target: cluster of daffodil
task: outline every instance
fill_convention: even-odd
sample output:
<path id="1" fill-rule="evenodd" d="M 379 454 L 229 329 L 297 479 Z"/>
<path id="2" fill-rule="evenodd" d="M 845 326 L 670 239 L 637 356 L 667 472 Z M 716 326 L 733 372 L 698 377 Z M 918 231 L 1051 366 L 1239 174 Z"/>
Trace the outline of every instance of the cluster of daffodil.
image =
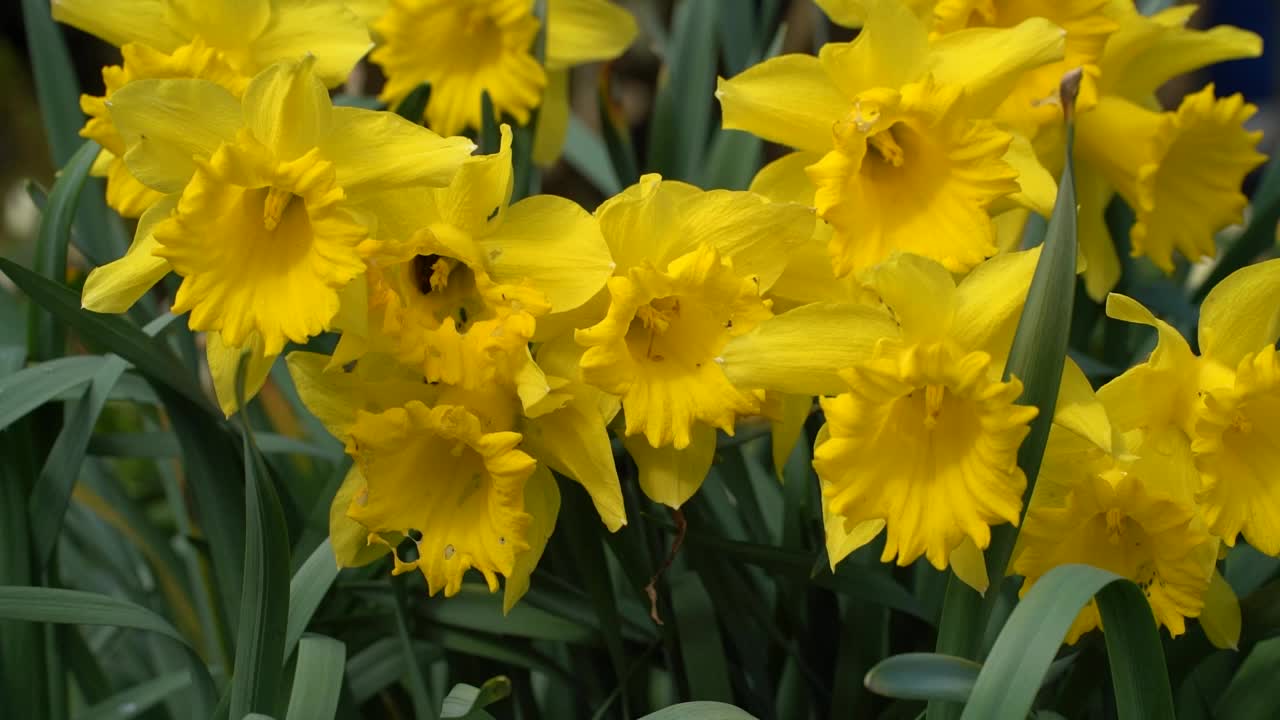
<path id="1" fill-rule="evenodd" d="M 1082 67 L 1077 162 L 1085 287 L 1116 319 L 1156 326 L 1161 342 L 1149 359 L 1097 391 L 1068 360 L 1047 452 L 1012 566 L 1032 584 L 1053 565 L 1084 561 L 1132 578 L 1146 589 L 1158 621 L 1176 635 L 1187 617 L 1230 611 L 1235 600 L 1214 568 L 1222 548 L 1242 535 L 1261 551 L 1280 555 L 1280 312 L 1280 260 L 1249 267 L 1221 283 L 1203 304 L 1198 357 L 1176 331 L 1113 289 L 1120 266 L 1101 214 L 1116 192 L 1135 210 L 1131 249 L 1170 271 L 1175 251 L 1192 260 L 1213 252 L 1214 233 L 1241 218 L 1241 179 L 1262 161 L 1244 124 L 1255 108 L 1207 87 L 1163 112 L 1152 93 L 1168 79 L 1213 62 L 1259 54 L 1260 39 L 1236 28 L 1187 29 L 1191 6 L 1142 17 L 1130 0 L 818 0 L 835 22 L 861 28 L 856 40 L 767 60 L 718 85 L 724 124 L 796 149 L 761 170 L 749 191 L 706 190 L 649 174 L 590 213 L 566 199 L 538 194 L 512 203 L 512 133 L 504 126 L 498 152 L 481 156 L 459 132 L 481 125 L 481 94 L 521 125 L 537 114 L 537 158 L 555 157 L 567 117 L 567 67 L 621 54 L 637 32 L 629 14 L 605 0 L 547 0 L 544 29 L 529 0 L 238 1 L 148 0 L 116 4 L 54 0 L 55 16 L 122 46 L 124 65 L 105 69 L 106 96 L 83 100 L 113 208 L 141 219 L 129 254 L 89 275 L 82 300 L 90 310 L 122 312 L 171 270 L 183 278 L 172 307 L 206 335 L 208 362 L 223 410 L 234 412 L 236 366 L 247 362 L 247 393 L 257 392 L 283 348 L 329 330 L 341 334 L 332 355 L 293 351 L 286 360 L 303 399 L 356 460 L 333 505 L 330 533 L 341 564 L 362 564 L 393 550 L 395 573 L 419 568 L 433 592 L 457 593 L 467 569 L 478 569 L 495 592 L 503 575 L 508 609 L 526 591 L 561 504 L 552 470 L 583 484 L 610 531 L 626 522 L 609 430 L 620 436 L 649 498 L 677 509 L 695 493 L 715 459 L 717 437 L 750 415 L 773 421 L 775 463 L 788 456 L 818 395 L 827 420 L 814 447 L 831 565 L 884 532 L 883 560 L 905 565 L 921 558 L 985 590 L 983 555 L 995 524 L 1020 522 L 1026 479 L 1015 458 L 1036 409 L 1017 404 L 1022 383 L 1002 373 L 1040 250 L 1016 249 L 1029 213 L 1050 214 L 1065 147 L 1059 80 Z M 371 58 L 388 76 L 381 98 L 394 105 L 424 81 L 432 87 L 421 126 L 390 113 L 333 106 L 326 88 L 339 84 L 376 39 Z M 1072 637 L 1098 624 L 1096 610 L 1084 611 Z M 542 32 L 545 66 L 532 50 Z"/>

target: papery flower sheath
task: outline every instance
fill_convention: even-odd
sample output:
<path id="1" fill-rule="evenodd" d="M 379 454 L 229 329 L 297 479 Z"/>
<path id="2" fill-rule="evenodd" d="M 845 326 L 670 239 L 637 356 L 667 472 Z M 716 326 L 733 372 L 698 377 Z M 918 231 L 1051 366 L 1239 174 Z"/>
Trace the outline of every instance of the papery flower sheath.
<path id="1" fill-rule="evenodd" d="M 211 80 L 239 97 L 253 76 L 278 60 L 296 59 L 308 53 L 316 56 L 315 72 L 329 88 L 343 82 L 352 66 L 373 46 L 367 28 L 340 0 L 253 0 L 244 3 L 227 0 L 133 0 L 129 2 L 104 2 L 96 0 L 53 0 L 53 18 L 93 34 L 121 48 L 123 63 L 103 68 L 104 96 L 81 96 L 81 107 L 90 118 L 80 134 L 96 141 L 104 148 L 94 171 L 108 178 L 107 202 L 125 217 L 138 217 L 163 196 L 134 178 L 122 160 L 126 143 L 114 127 L 107 105 L 115 92 L 135 79 L 196 78 Z"/>
<path id="2" fill-rule="evenodd" d="M 120 313 L 172 269 L 183 278 L 172 307 L 175 313 L 189 312 L 191 329 L 218 333 L 220 342 L 208 346 L 235 353 L 252 346 L 258 359 L 275 357 L 289 340 L 300 342 L 328 328 L 338 311 L 340 292 L 365 270 L 365 259 L 376 249 L 364 214 L 386 190 L 410 183 L 445 185 L 475 146 L 464 138 L 444 138 L 392 115 L 345 107 L 334 108 L 310 58 L 276 64 L 255 78 L 241 100 L 220 86 L 205 80 L 139 80 L 117 91 L 111 105 L 112 118 L 128 145 L 124 158 L 134 176 L 166 196 L 143 216 L 132 246 L 124 257 L 90 272 L 81 298 L 86 309 Z M 234 362 L 218 361 L 212 367 L 234 368 Z M 220 398 L 228 413 L 235 400 Z M 215 378 L 215 388 L 228 386 Z M 263 376 L 269 363 L 259 364 Z"/>

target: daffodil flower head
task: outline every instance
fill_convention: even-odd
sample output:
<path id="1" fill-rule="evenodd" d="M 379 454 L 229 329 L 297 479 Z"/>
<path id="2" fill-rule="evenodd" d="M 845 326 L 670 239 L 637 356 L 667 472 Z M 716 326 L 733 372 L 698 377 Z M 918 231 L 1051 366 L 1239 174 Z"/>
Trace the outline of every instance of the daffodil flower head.
<path id="1" fill-rule="evenodd" d="M 545 98 L 555 101 L 550 124 L 557 127 L 556 148 L 567 123 L 567 79 L 562 73 L 571 65 L 619 56 L 636 34 L 635 22 L 629 13 L 604 0 L 551 0 L 547 3 L 546 68 L 534 57 L 533 46 L 542 26 L 529 0 L 391 0 L 373 26 L 381 41 L 370 58 L 381 66 L 388 78 L 380 98 L 394 106 L 422 83 L 430 83 L 431 95 L 423 114 L 428 126 L 446 135 L 481 126 L 481 97 L 487 91 L 497 116 L 509 116 L 523 126 Z"/>
<path id="2" fill-rule="evenodd" d="M 138 217 L 162 196 L 134 178 L 120 158 L 125 152 L 124 142 L 112 124 L 107 105 L 116 91 L 133 80 L 152 78 L 199 78 L 213 81 L 239 97 L 253 76 L 277 60 L 293 59 L 309 52 L 318 56 L 316 72 L 328 86 L 339 84 L 371 44 L 368 32 L 340 0 L 323 0 L 309 3 L 257 1 L 245 3 L 227 1 L 155 0 L 118 5 L 80 0 L 58 0 L 52 4 L 54 18 L 94 34 L 122 48 L 123 64 L 103 67 L 104 96 L 81 95 L 81 109 L 90 117 L 80 134 L 99 143 L 104 149 L 94 173 L 107 177 L 107 203 L 126 217 Z"/>
<path id="3" fill-rule="evenodd" d="M 331 368 L 328 356 L 298 352 L 288 355 L 289 369 L 304 403 L 344 445 L 356 465 L 335 500 L 331 518 L 331 533 L 340 563 L 358 564 L 378 556 L 378 546 L 394 550 L 394 574 L 419 569 L 426 578 L 431 593 L 457 594 L 466 570 L 474 568 L 483 574 L 492 592 L 498 588 L 497 575 L 507 577 L 507 608 L 528 588 L 528 575 L 536 564 L 558 511 L 558 495 L 549 474 L 521 449 L 522 434 L 515 430 L 521 404 L 512 389 L 500 387 L 473 390 L 422 381 L 421 372 L 373 351 L 341 368 Z M 425 477 L 421 468 L 432 468 Z"/>
<path id="4" fill-rule="evenodd" d="M 750 192 L 707 191 L 647 174 L 640 182 L 603 204 L 596 215 L 617 267 L 608 283 L 609 305 L 603 320 L 574 334 L 585 350 L 580 360 L 583 381 L 622 398 L 626 436 L 641 469 L 641 484 L 653 499 L 678 508 L 698 487 L 711 463 L 716 427 L 732 435 L 738 415 L 759 413 L 759 394 L 728 382 L 717 360 L 730 338 L 743 334 L 771 315 L 770 302 L 760 296 L 780 277 L 788 250 L 812 237 L 813 214 L 801 205 L 772 203 Z"/>
<path id="5" fill-rule="evenodd" d="M 575 309 L 600 291 L 614 266 L 595 219 L 569 199 L 536 195 L 509 206 L 512 189 L 511 129 L 503 125 L 499 152 L 467 159 L 451 184 L 443 188 L 411 187 L 381 196 L 378 202 L 392 209 L 380 214 L 379 232 L 389 239 L 378 254 L 376 270 L 369 275 L 370 309 L 381 315 L 382 338 L 373 344 L 422 369 L 426 379 L 473 388 L 492 382 L 512 383 L 529 361 L 527 346 L 534 336 L 538 318 Z M 361 353 L 358 345 L 369 340 L 346 329 L 337 353 L 344 361 Z"/>
<path id="6" fill-rule="evenodd" d="M 347 514 L 371 531 L 371 541 L 379 541 L 379 532 L 399 532 L 411 538 L 416 545 L 417 559 L 404 559 L 396 552 L 394 574 L 420 569 L 432 594 L 443 590 L 448 597 L 458 593 L 465 570 L 475 568 L 483 574 L 492 592 L 498 589 L 497 574 L 512 575 L 517 553 L 529 547 L 525 536 L 531 519 L 523 508 L 524 485 L 535 466 L 535 460 L 517 448 L 521 434 L 509 431 L 486 432 L 481 420 L 469 408 L 457 405 L 437 405 L 432 408 L 415 401 L 376 415 L 360 411 L 350 431 L 356 461 L 369 486 L 367 494 L 354 500 Z M 421 468 L 430 467 L 438 482 L 421 483 Z"/>
<path id="7" fill-rule="evenodd" d="M 1147 597 L 1158 624 L 1175 636 L 1185 632 L 1185 618 L 1200 616 L 1216 563 L 1218 542 L 1209 533 L 1193 501 L 1168 485 L 1169 447 L 1156 448 L 1150 440 L 1110 454 L 1089 446 L 1070 432 L 1054 426 L 1030 510 L 1021 532 L 1012 570 L 1025 576 L 1024 594 L 1051 568 L 1068 563 L 1083 563 L 1106 569 L 1137 583 Z M 1083 633 L 1101 625 L 1097 605 L 1091 602 L 1077 617 L 1067 635 L 1067 643 L 1074 643 Z M 1173 452 L 1193 475 L 1185 437 L 1164 436 L 1160 442 L 1181 443 L 1182 452 Z"/>
<path id="8" fill-rule="evenodd" d="M 191 311 L 190 326 L 196 330 L 219 332 L 224 346 L 239 349 L 257 337 L 263 356 L 278 355 L 287 339 L 299 342 L 329 327 L 339 308 L 339 291 L 364 272 L 366 260 L 376 247 L 364 219 L 378 209 L 378 197 L 390 188 L 409 183 L 446 184 L 475 145 L 463 138 L 445 139 L 390 114 L 333 106 L 309 58 L 276 64 L 255 78 L 241 100 L 220 86 L 205 80 L 138 80 L 117 91 L 110 107 L 113 119 L 128 147 L 124 157 L 135 177 L 167 196 L 145 214 L 127 256 L 94 270 L 86 281 L 82 302 L 96 311 L 121 312 L 171 269 L 183 277 L 173 308 L 175 312 Z"/>
<path id="9" fill-rule="evenodd" d="M 1232 546 L 1241 534 L 1255 547 L 1266 554 L 1280 554 L 1280 477 L 1274 472 L 1275 448 L 1280 445 L 1275 419 L 1280 411 L 1280 362 L 1274 348 L 1280 333 L 1280 314 L 1275 310 L 1280 293 L 1280 261 L 1271 260 L 1238 270 L 1215 287 L 1202 304 L 1198 335 L 1201 355 L 1194 354 L 1181 334 L 1130 298 L 1112 294 L 1106 307 L 1110 316 L 1158 328 L 1159 342 L 1151 357 L 1098 390 L 1121 427 L 1176 428 L 1189 440 L 1204 487 L 1198 497 L 1211 531 Z"/>
<path id="10" fill-rule="evenodd" d="M 968 571 L 981 565 L 979 551 L 989 544 L 991 525 L 1018 521 L 1026 480 L 1015 459 L 1036 408 L 1015 404 L 1023 388 L 1017 379 L 1002 380 L 1002 372 L 1039 250 L 1001 255 L 984 262 L 960 283 L 938 261 L 902 253 L 873 268 L 865 277 L 880 303 L 814 303 L 766 320 L 750 333 L 731 341 L 723 352 L 725 373 L 737 385 L 819 396 L 828 420 L 815 446 L 814 465 L 822 484 L 829 557 L 833 567 L 851 552 L 886 530 L 884 560 L 906 565 L 923 555 L 939 569 L 956 564 L 956 556 L 975 561 L 957 569 L 965 581 L 985 588 L 985 573 Z"/>
<path id="11" fill-rule="evenodd" d="M 741 129 L 822 157 L 805 170 L 816 191 L 817 214 L 834 228 L 830 248 L 834 271 L 840 276 L 860 272 L 887 258 L 894 249 L 926 255 L 962 273 L 997 251 L 991 214 L 1019 204 L 1046 214 L 1052 205 L 1055 184 L 1030 150 L 1029 140 L 994 126 L 995 111 L 1025 71 L 1062 59 L 1063 31 L 1042 18 L 1030 18 L 1009 29 L 967 29 L 931 44 L 927 25 L 899 0 L 868 2 L 866 27 L 853 42 L 825 44 L 818 56 L 784 55 L 756 65 L 731 80 L 720 80 L 717 89 L 726 128 Z"/>
<path id="12" fill-rule="evenodd" d="M 958 88 L 941 88 L 930 80 L 898 90 L 869 90 L 855 98 L 851 112 L 833 125 L 834 150 L 806 170 L 816 190 L 817 213 L 834 228 L 830 249 L 835 274 L 841 276 L 868 268 L 897 249 L 936 258 L 954 272 L 964 272 L 996 252 L 995 230 L 987 210 L 994 202 L 1019 191 L 1017 171 L 1002 159 L 1013 138 L 990 123 L 975 122 L 953 113 Z"/>
<path id="13" fill-rule="evenodd" d="M 1238 95 L 1217 99 L 1212 85 L 1183 98 L 1176 110 L 1160 112 L 1154 100 L 1156 90 L 1174 77 L 1221 61 L 1258 56 L 1263 50 L 1259 36 L 1227 25 L 1200 31 L 1186 27 L 1196 5 L 1175 6 L 1149 17 L 1139 14 L 1130 3 L 1111 2 L 1106 10 L 1119 27 L 1108 41 L 1099 63 L 1097 107 L 1078 118 L 1076 174 L 1080 204 L 1080 245 L 1087 263 L 1086 290 L 1098 302 L 1119 282 L 1120 264 L 1104 218 L 1108 201 L 1117 191 L 1137 215 L 1129 238 L 1134 255 L 1147 256 L 1160 268 L 1171 273 L 1175 251 L 1193 260 L 1214 254 L 1213 234 L 1239 220 L 1246 201 L 1240 190 L 1244 177 L 1265 159 L 1255 150 L 1261 135 L 1243 127 L 1257 110 Z M 1141 138 L 1134 142 L 1119 142 L 1117 138 Z"/>

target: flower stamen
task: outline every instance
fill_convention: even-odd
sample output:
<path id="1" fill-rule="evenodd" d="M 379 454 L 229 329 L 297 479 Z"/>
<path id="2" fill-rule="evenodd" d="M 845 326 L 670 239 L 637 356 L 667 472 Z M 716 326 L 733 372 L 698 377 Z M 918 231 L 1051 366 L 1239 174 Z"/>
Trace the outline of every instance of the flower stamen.
<path id="1" fill-rule="evenodd" d="M 268 231 L 274 231 L 279 225 L 284 214 L 295 195 L 292 192 L 275 187 L 269 187 L 263 206 L 263 226 Z"/>

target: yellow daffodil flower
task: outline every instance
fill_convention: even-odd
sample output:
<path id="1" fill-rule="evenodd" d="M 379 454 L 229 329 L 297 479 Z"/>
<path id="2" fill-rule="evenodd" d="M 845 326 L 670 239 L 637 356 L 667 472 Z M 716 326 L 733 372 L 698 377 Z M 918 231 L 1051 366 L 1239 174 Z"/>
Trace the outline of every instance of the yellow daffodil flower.
<path id="1" fill-rule="evenodd" d="M 882 303 L 814 303 L 762 322 L 753 332 L 732 340 L 722 353 L 726 376 L 737 385 L 821 396 L 827 422 L 814 451 L 814 465 L 822 482 L 829 558 L 832 566 L 885 529 L 888 537 L 882 560 L 907 565 L 923 555 L 940 570 L 950 563 L 967 582 L 986 589 L 980 550 L 989 544 L 991 525 L 1018 521 L 1026 479 L 1016 465 L 1016 453 L 1036 410 L 1014 404 L 1022 389 L 1019 380 L 1002 381 L 1001 375 L 1039 250 L 1001 255 L 982 264 L 958 285 L 941 263 L 906 253 L 873 268 L 866 276 Z M 1073 366 L 1064 384 L 1087 383 Z"/>
<path id="2" fill-rule="evenodd" d="M 388 80 L 379 98 L 394 106 L 422 83 L 430 83 L 431 93 L 423 115 L 429 127 L 445 135 L 481 127 L 481 96 L 487 90 L 497 116 L 510 115 L 518 125 L 528 124 L 532 111 L 540 107 L 536 158 L 543 164 L 550 163 L 558 154 L 568 122 L 568 69 L 574 65 L 611 59 L 625 51 L 638 32 L 631 14 L 607 0 L 547 0 L 545 69 L 533 55 L 534 43 L 541 27 L 530 0 L 383 0 L 384 11 L 372 25 L 380 41 L 371 58 L 383 68 Z"/>
<path id="3" fill-rule="evenodd" d="M 1176 637 L 1185 631 L 1185 618 L 1198 617 L 1205 607 L 1205 596 L 1214 573 L 1218 542 L 1208 532 L 1194 502 L 1179 486 L 1182 479 L 1196 477 L 1189 446 L 1184 437 L 1143 437 L 1142 430 L 1126 434 L 1126 447 L 1110 454 L 1055 426 L 1040 471 L 1035 494 L 1021 533 L 1012 571 L 1025 576 L 1024 595 L 1050 568 L 1069 563 L 1084 563 L 1112 571 L 1137 583 L 1147 597 L 1157 622 Z M 1096 603 L 1092 602 L 1077 617 L 1067 635 L 1067 643 L 1074 643 L 1081 634 L 1101 625 Z"/>
<path id="4" fill-rule="evenodd" d="M 834 228 L 829 251 L 838 277 L 867 269 L 897 250 L 932 257 L 954 272 L 964 272 L 998 251 L 991 213 L 1019 204 L 1047 214 L 1053 203 L 1054 183 L 1035 158 L 1028 140 L 998 128 L 990 118 L 1024 72 L 1063 58 L 1063 31 L 1046 20 L 1033 17 L 1008 30 L 974 29 L 958 31 L 930 44 L 928 28 L 898 0 L 874 0 L 866 27 L 854 42 L 827 44 L 817 57 L 790 54 L 769 60 L 717 85 L 726 128 L 745 130 L 821 158 L 804 168 L 815 191 L 817 213 Z"/>
<path id="5" fill-rule="evenodd" d="M 103 68 L 104 96 L 81 96 L 81 109 L 90 117 L 80 134 L 99 143 L 103 148 L 94 173 L 107 176 L 107 202 L 125 217 L 138 217 L 163 196 L 132 177 L 122 160 L 126 143 L 113 124 L 107 106 L 116 91 L 138 79 L 197 78 L 213 81 L 239 97 L 254 76 L 278 60 L 295 59 L 309 52 L 317 57 L 315 72 L 329 88 L 343 82 L 351 68 L 373 45 L 367 29 L 341 0 L 302 2 L 290 0 L 253 0 L 244 3 L 227 0 L 134 0 L 123 4 L 93 0 L 53 0 L 53 18 L 97 36 L 121 48 L 123 63 Z"/>
<path id="6" fill-rule="evenodd" d="M 314 73 L 314 59 L 278 63 L 253 79 L 242 101 L 217 84 L 203 80 L 138 80 L 117 91 L 110 106 L 113 120 L 127 142 L 126 163 L 137 178 L 166 196 L 143 215 L 132 246 L 124 257 L 90 272 L 81 299 L 86 308 L 101 312 L 122 312 L 172 269 L 184 278 L 171 309 L 176 313 L 191 311 L 190 328 L 218 333 L 221 341 L 207 347 L 237 352 L 253 346 L 260 362 L 279 354 L 288 339 L 299 343 L 329 327 L 339 308 L 339 292 L 365 270 L 365 260 L 377 247 L 365 222 L 379 195 L 397 186 L 413 184 L 445 185 L 475 146 L 464 138 L 443 138 L 391 114 L 331 106 L 327 91 Z M 210 367 L 234 368 L 235 362 L 216 361 Z M 221 397 L 224 411 L 234 407 L 234 399 Z"/>
<path id="7" fill-rule="evenodd" d="M 1215 254 L 1214 233 L 1240 219 L 1247 200 L 1240 190 L 1243 178 L 1266 158 L 1254 150 L 1262 134 L 1242 127 L 1257 110 L 1238 95 L 1217 99 L 1212 85 L 1186 96 L 1175 111 L 1161 112 L 1154 99 L 1155 90 L 1173 77 L 1217 62 L 1260 55 L 1261 39 L 1252 33 L 1224 25 L 1203 32 L 1185 27 L 1196 8 L 1193 4 L 1174 7 L 1148 18 L 1137 13 L 1131 2 L 1111 2 L 1109 11 L 1121 27 L 1109 40 L 1101 60 L 1097 107 L 1079 115 L 1076 170 L 1080 209 L 1080 244 L 1088 265 L 1085 288 L 1095 300 L 1101 300 L 1117 283 L 1121 267 L 1103 217 L 1112 194 L 1118 192 L 1136 213 L 1129 240 L 1133 256 L 1148 256 L 1159 268 L 1172 273 L 1174 250 L 1193 260 Z"/>
<path id="8" fill-rule="evenodd" d="M 339 324 L 345 333 L 333 360 L 340 365 L 360 356 L 368 346 L 394 354 L 402 361 L 421 367 L 426 380 L 477 388 L 496 381 L 511 384 L 530 361 L 527 346 L 534 336 L 538 318 L 575 309 L 600 292 L 614 265 L 595 219 L 571 200 L 542 194 L 509 204 L 512 190 L 511 130 L 503 125 L 501 148 L 496 154 L 468 158 L 447 188 L 416 187 L 384 193 L 374 200 L 380 209 L 380 235 L 405 240 L 385 242 L 377 257 L 379 268 L 369 276 L 370 306 L 376 313 L 373 332 L 360 321 Z M 537 401 L 542 393 L 524 396 L 528 404 Z"/>
<path id="9" fill-rule="evenodd" d="M 1097 64 L 1107 39 L 1118 26 L 1106 13 L 1110 0 L 910 0 L 903 0 L 928 27 L 933 40 L 965 28 L 1011 28 L 1031 18 L 1043 18 L 1066 31 L 1064 53 L 1061 59 L 1027 71 L 1019 77 L 994 114 L 1001 124 L 1034 141 L 1044 129 L 1062 127 L 1062 113 L 1058 92 L 1063 75 L 1074 68 L 1084 68 L 1084 83 L 1077 106 L 1081 111 L 1090 106 L 1096 94 L 1093 84 L 1098 74 Z M 860 27 L 867 16 L 869 2 L 865 0 L 817 0 L 819 4 L 836 23 L 851 27 Z M 1062 136 L 1054 132 L 1056 142 L 1047 144 L 1053 151 L 1040 154 L 1046 163 L 1060 155 Z"/>
<path id="10" fill-rule="evenodd" d="M 1280 361 L 1274 348 L 1280 332 L 1280 260 L 1272 260 L 1236 271 L 1213 289 L 1202 303 L 1198 335 L 1200 355 L 1196 356 L 1180 333 L 1131 299 L 1112 293 L 1106 309 L 1113 318 L 1156 327 L 1160 341 L 1150 357 L 1098 391 L 1122 427 L 1173 428 L 1188 438 L 1204 483 L 1198 495 L 1211 531 L 1232 546 L 1241 533 L 1252 546 L 1269 555 L 1280 555 L 1280 476 L 1276 472 L 1280 442 Z"/>
<path id="11" fill-rule="evenodd" d="M 574 334 L 585 350 L 580 360 L 583 381 L 622 399 L 625 419 L 625 444 L 639 466 L 641 487 L 654 500 L 677 508 L 697 490 L 712 462 L 717 428 L 732 434 L 737 416 L 760 413 L 760 395 L 729 383 L 717 361 L 724 344 L 771 315 L 769 302 L 760 296 L 778 279 L 786 262 L 786 252 L 812 235 L 813 213 L 802 206 L 770 203 L 764 198 L 747 192 L 705 191 L 648 174 L 641 181 L 603 204 L 596 213 L 617 268 L 607 284 L 609 301 L 603 320 Z"/>
<path id="12" fill-rule="evenodd" d="M 470 390 L 445 383 L 423 383 L 420 370 L 373 351 L 339 369 L 324 355 L 295 352 L 288 356 L 289 369 L 304 403 L 345 446 L 356 462 L 333 501 L 329 529 L 340 566 L 362 565 L 412 537 L 418 557 L 395 556 L 395 573 L 422 570 L 431 593 L 457 594 L 467 568 L 482 572 L 492 592 L 497 589 L 497 574 L 505 577 L 504 606 L 508 611 L 528 588 L 530 576 L 553 529 L 559 507 L 559 491 L 549 469 L 559 470 L 584 485 L 611 532 L 626 524 L 621 493 L 605 426 L 618 404 L 577 381 L 550 378 L 556 389 L 533 417 L 522 416 L 515 388 L 498 385 Z M 558 373 L 574 370 L 579 352 L 569 341 L 539 354 L 539 360 Z M 432 468 L 431 482 L 423 483 L 422 467 Z"/>

